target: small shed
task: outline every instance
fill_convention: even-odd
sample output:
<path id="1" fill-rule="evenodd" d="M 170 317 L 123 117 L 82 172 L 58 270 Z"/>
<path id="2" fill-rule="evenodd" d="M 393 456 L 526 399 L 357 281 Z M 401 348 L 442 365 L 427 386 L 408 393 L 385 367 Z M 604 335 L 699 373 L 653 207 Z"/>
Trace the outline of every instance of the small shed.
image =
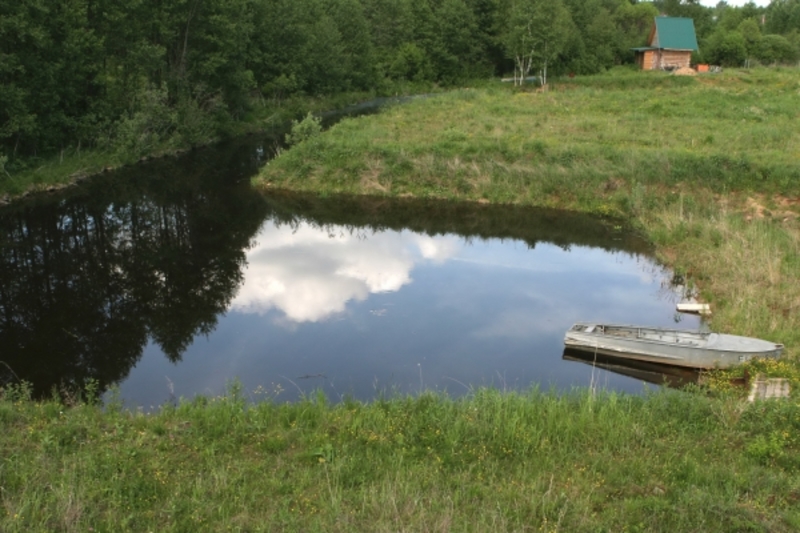
<path id="1" fill-rule="evenodd" d="M 655 18 L 654 23 L 649 35 L 647 46 L 633 49 L 636 54 L 636 62 L 642 70 L 670 70 L 690 66 L 692 52 L 698 50 L 696 35 L 693 20 L 688 18 L 660 16 Z"/>

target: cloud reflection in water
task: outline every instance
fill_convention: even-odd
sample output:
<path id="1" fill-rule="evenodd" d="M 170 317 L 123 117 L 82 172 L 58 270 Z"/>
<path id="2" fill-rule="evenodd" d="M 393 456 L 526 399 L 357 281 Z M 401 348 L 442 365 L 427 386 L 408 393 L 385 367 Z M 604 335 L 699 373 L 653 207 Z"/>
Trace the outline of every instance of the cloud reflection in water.
<path id="1" fill-rule="evenodd" d="M 255 245 L 247 254 L 249 266 L 242 286 L 230 309 L 239 312 L 265 314 L 273 308 L 281 310 L 289 320 L 296 322 L 317 322 L 344 311 L 349 300 L 363 301 L 371 294 L 397 291 L 412 281 L 411 272 L 416 265 L 422 262 L 442 263 L 456 254 L 461 246 L 460 240 L 452 236 L 431 237 L 410 232 L 378 231 L 367 235 L 337 227 L 324 231 L 305 222 L 292 229 L 286 226 L 277 227 L 272 220 L 262 228 Z"/>

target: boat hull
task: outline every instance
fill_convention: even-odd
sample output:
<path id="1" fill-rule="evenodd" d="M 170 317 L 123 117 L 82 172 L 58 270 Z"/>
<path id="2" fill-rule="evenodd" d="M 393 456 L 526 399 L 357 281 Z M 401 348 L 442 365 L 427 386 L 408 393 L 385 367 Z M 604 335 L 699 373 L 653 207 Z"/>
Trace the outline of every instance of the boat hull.
<path id="1" fill-rule="evenodd" d="M 758 339 L 715 333 L 632 326 L 580 323 L 573 326 L 565 335 L 565 345 L 569 348 L 592 352 L 605 355 L 642 361 L 701 369 L 728 368 L 741 364 L 755 357 L 779 358 L 783 348 L 782 345 Z"/>

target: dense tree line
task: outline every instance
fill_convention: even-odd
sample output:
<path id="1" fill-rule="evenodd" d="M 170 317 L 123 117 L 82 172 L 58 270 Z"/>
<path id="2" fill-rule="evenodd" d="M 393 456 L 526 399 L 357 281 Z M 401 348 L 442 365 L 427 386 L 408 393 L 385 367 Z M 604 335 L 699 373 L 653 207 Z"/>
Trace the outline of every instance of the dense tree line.
<path id="1" fill-rule="evenodd" d="M 244 116 L 255 102 L 301 94 L 314 95 L 353 91 L 394 92 L 399 82 L 453 85 L 472 79 L 518 71 L 522 73 L 595 73 L 633 60 L 632 47 L 643 45 L 656 14 L 693 17 L 701 44 L 699 61 L 727 65 L 796 62 L 800 45 L 800 0 L 775 0 L 767 7 L 702 7 L 697 0 L 658 0 L 650 3 L 633 0 L 126 0 L 0 0 L 0 160 L 12 166 L 26 157 L 46 155 L 70 147 L 107 144 L 124 150 L 145 152 L 166 139 L 179 138 L 184 145 L 207 139 L 230 122 Z"/>

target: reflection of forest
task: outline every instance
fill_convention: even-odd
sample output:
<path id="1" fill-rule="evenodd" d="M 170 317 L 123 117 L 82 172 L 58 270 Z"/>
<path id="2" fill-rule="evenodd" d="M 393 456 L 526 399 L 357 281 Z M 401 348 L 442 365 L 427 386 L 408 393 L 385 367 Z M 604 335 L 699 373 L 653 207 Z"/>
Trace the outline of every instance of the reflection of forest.
<path id="1" fill-rule="evenodd" d="M 571 246 L 587 246 L 609 250 L 618 250 L 636 254 L 651 254 L 652 246 L 633 231 L 623 231 L 618 222 L 580 213 L 552 209 L 517 206 L 451 202 L 439 200 L 397 199 L 363 196 L 339 196 L 324 199 L 314 195 L 290 194 L 275 191 L 267 196 L 273 219 L 292 224 L 299 214 L 310 223 L 321 226 L 340 225 L 352 228 L 390 229 L 399 231 L 405 229 L 429 235 L 455 234 L 470 238 L 496 238 L 521 240 L 533 249 L 538 242 L 551 243 L 567 250 Z"/>
<path id="2" fill-rule="evenodd" d="M 159 171 L 146 178 L 130 179 L 128 175 L 96 180 L 87 186 L 89 197 L 55 200 L 39 206 L 20 206 L 0 214 L 0 359 L 21 379 L 32 382 L 36 396 L 49 395 L 53 387 L 82 388 L 89 378 L 97 381 L 101 391 L 125 377 L 140 357 L 149 338 L 159 345 L 170 359 L 177 362 L 195 335 L 212 331 L 219 313 L 224 312 L 241 281 L 246 248 L 265 216 L 264 202 L 245 186 L 201 184 L 208 177 L 192 163 L 178 173 L 170 164 L 160 164 Z M 0 384 L 7 376 L 0 370 Z"/>

